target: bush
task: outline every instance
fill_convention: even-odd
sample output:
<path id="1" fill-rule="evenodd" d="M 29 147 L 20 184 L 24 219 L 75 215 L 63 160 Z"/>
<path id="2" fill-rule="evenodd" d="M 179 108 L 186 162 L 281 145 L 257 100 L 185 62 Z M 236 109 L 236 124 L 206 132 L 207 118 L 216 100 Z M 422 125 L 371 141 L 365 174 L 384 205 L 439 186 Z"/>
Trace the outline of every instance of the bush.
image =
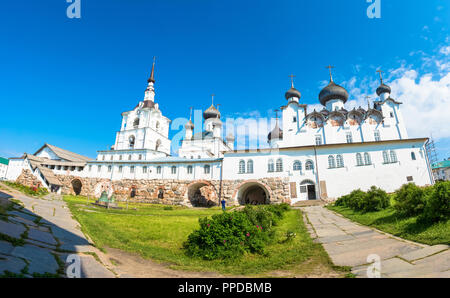
<path id="1" fill-rule="evenodd" d="M 365 193 L 359 189 L 358 189 L 351 192 L 346 200 L 346 206 L 352 209 L 356 210 L 360 210 L 360 206 L 361 206 L 364 199 Z"/>
<path id="2" fill-rule="evenodd" d="M 277 206 L 273 205 L 267 206 L 248 206 L 242 211 L 226 212 L 214 215 L 210 218 L 203 218 L 199 219 L 200 228 L 191 233 L 184 245 L 187 255 L 194 257 L 198 257 L 209 260 L 218 259 L 226 259 L 240 257 L 246 252 L 263 254 L 265 245 L 270 242 L 274 234 L 272 229 L 273 225 L 281 219 L 284 212 L 290 208 L 282 205 Z"/>
<path id="3" fill-rule="evenodd" d="M 46 188 L 30 187 L 23 185 L 19 183 L 14 182 L 4 181 L 5 184 L 11 187 L 16 189 L 25 194 L 32 196 L 36 196 L 41 197 L 46 195 L 49 193 L 47 189 Z"/>
<path id="4" fill-rule="evenodd" d="M 430 222 L 435 222 L 447 220 L 450 218 L 450 180 L 445 182 L 440 182 L 436 183 L 431 191 L 429 191 L 429 195 L 427 197 L 426 203 L 423 214 L 420 216 L 419 220 Z"/>
<path id="5" fill-rule="evenodd" d="M 413 182 L 408 184 L 404 184 L 401 188 L 397 190 L 394 197 L 395 203 L 394 207 L 396 211 L 407 216 L 412 216 L 417 215 L 423 212 L 425 205 L 426 201 L 425 196 L 425 190 L 417 186 Z"/>
<path id="6" fill-rule="evenodd" d="M 364 195 L 362 201 L 360 202 L 359 209 L 360 210 L 364 212 L 369 212 L 382 210 L 388 208 L 390 203 L 389 198 L 389 197 L 385 191 L 375 186 L 372 186 L 368 192 Z"/>

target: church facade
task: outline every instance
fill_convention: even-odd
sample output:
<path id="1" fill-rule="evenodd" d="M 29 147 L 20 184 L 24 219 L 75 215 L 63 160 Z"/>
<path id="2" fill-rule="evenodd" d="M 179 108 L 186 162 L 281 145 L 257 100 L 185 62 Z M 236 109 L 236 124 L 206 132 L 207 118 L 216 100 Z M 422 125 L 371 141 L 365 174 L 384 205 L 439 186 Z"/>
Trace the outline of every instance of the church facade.
<path id="1" fill-rule="evenodd" d="M 349 110 L 344 107 L 350 95 L 345 89 L 334 82 L 330 71 L 330 83 L 319 93 L 319 100 L 323 107 L 320 111 L 309 109 L 308 105 L 301 103 L 301 94 L 291 82 L 291 88 L 286 92 L 281 121 L 277 118 L 275 126 L 268 135 L 268 148 L 235 150 L 235 136 L 230 134 L 225 137 L 220 113 L 214 102 L 203 114 L 203 130 L 195 134 L 192 118 L 185 125 L 185 134 L 177 156 L 171 156 L 171 141 L 169 137 L 170 119 L 164 116 L 155 98 L 154 63 L 144 97 L 132 110 L 122 113 L 122 122 L 113 146 L 108 150 L 98 151 L 95 161 L 47 144 L 33 155 L 27 154 L 20 158 L 10 159 L 9 180 L 18 180 L 25 184 L 34 178 L 42 185 L 54 191 L 97 196 L 105 190 L 121 199 L 132 199 L 146 202 L 200 206 L 216 206 L 221 198 L 226 199 L 229 205 L 248 204 L 264 204 L 286 202 L 293 204 L 305 200 L 332 200 L 359 188 L 365 190 L 375 185 L 389 192 L 396 191 L 402 184 L 413 182 L 421 186 L 433 184 L 433 178 L 425 147 L 428 138 L 409 138 L 401 111 L 401 104 L 390 96 L 391 90 L 380 77 L 381 84 L 376 91 L 378 98 L 370 105 Z"/>

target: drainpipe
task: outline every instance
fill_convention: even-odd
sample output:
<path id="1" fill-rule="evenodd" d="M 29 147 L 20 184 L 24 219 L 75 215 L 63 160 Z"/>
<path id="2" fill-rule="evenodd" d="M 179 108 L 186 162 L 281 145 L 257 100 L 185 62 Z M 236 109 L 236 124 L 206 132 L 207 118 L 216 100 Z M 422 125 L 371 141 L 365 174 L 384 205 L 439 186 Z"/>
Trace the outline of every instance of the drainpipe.
<path id="1" fill-rule="evenodd" d="M 223 159 L 221 159 L 220 164 L 220 175 L 219 192 L 219 206 L 221 205 L 222 189 L 222 183 L 223 167 Z"/>
<path id="2" fill-rule="evenodd" d="M 314 146 L 315 161 L 316 165 L 316 182 L 318 187 L 318 191 L 319 199 L 321 199 L 321 194 L 319 175 L 319 168 L 317 159 L 317 155 L 316 146 Z"/>

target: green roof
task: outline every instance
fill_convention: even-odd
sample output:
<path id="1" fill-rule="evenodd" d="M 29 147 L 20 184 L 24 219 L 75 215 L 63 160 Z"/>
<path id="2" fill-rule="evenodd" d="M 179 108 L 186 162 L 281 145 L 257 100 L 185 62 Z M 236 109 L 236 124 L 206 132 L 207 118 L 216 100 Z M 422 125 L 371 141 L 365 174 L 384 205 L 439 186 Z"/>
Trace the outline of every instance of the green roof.
<path id="1" fill-rule="evenodd" d="M 441 162 L 435 163 L 432 165 L 432 169 L 434 169 L 450 167 L 450 159 L 442 161 Z"/>
<path id="2" fill-rule="evenodd" d="M 3 164 L 8 165 L 9 164 L 9 160 L 4 158 L 0 157 L 0 164 Z"/>

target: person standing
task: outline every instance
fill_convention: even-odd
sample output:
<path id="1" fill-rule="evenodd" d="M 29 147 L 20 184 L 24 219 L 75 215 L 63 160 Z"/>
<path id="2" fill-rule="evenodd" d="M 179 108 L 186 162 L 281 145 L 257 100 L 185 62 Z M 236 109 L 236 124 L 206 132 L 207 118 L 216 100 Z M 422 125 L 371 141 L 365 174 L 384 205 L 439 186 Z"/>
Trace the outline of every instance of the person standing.
<path id="1" fill-rule="evenodd" d="M 222 210 L 225 211 L 226 211 L 226 203 L 225 199 L 222 199 L 221 204 L 222 206 Z"/>

